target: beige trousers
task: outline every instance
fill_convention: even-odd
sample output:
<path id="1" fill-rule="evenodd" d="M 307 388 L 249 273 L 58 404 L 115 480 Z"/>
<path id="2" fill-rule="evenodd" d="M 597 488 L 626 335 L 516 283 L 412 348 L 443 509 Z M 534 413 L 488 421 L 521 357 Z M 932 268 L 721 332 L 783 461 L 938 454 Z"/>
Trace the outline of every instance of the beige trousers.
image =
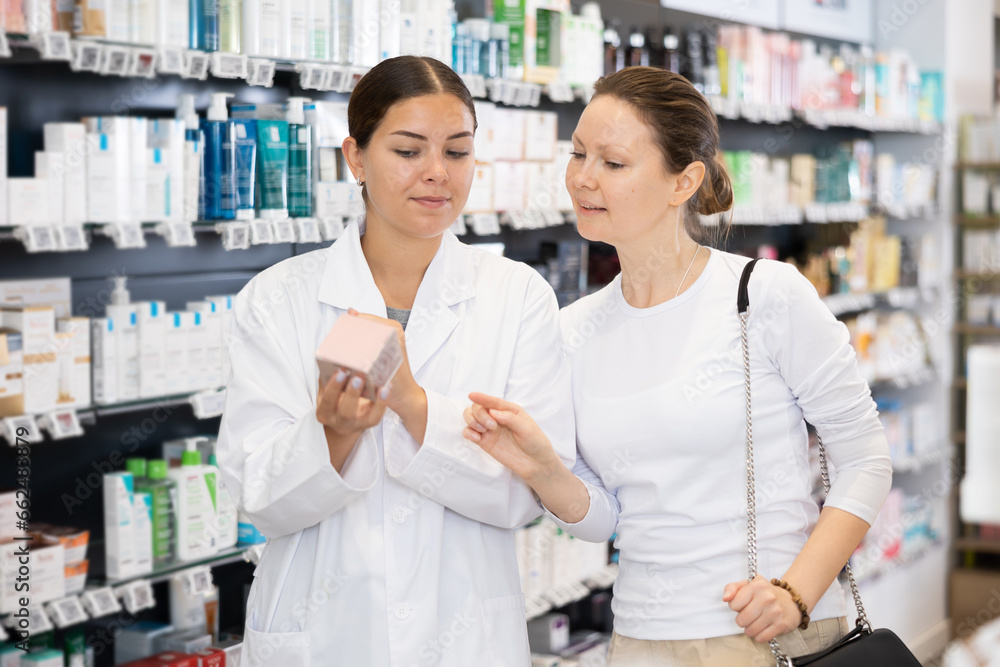
<path id="1" fill-rule="evenodd" d="M 614 633 L 610 644 L 607 667 L 774 667 L 776 663 L 768 644 L 761 644 L 742 634 L 704 639 L 669 641 L 654 641 L 633 639 Z M 806 631 L 796 630 L 777 637 L 779 647 L 791 658 L 819 651 L 832 645 L 849 632 L 846 618 L 840 617 L 812 622 Z"/>

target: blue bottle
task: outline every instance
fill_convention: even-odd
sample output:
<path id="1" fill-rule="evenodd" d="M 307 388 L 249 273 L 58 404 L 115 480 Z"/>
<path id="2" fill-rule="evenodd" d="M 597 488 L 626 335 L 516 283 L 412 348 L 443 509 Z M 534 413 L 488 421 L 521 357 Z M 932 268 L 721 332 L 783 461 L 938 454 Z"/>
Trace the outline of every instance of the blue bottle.
<path id="1" fill-rule="evenodd" d="M 220 45 L 219 6 L 219 0 L 196 0 L 199 12 L 198 17 L 199 24 L 198 29 L 198 49 L 209 52 L 219 51 Z"/>
<path id="2" fill-rule="evenodd" d="M 233 93 L 214 93 L 207 114 L 207 119 L 201 123 L 204 136 L 204 186 L 205 220 L 233 220 L 236 214 L 236 134 L 235 123 L 229 119 L 225 101 Z"/>

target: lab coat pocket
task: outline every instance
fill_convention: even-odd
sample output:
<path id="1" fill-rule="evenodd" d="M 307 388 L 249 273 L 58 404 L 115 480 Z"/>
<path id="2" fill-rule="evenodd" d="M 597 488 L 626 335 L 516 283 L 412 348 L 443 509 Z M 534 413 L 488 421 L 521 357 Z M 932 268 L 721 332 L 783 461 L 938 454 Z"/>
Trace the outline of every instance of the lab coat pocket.
<path id="1" fill-rule="evenodd" d="M 243 663 L 251 667 L 267 667 L 275 665 L 294 665 L 298 667 L 308 667 L 311 663 L 309 634 L 305 632 L 279 633 L 261 632 L 246 627 L 244 636 Z"/>
<path id="2" fill-rule="evenodd" d="M 482 607 L 491 667 L 524 667 L 530 664 L 530 653 L 527 634 L 524 597 L 521 593 L 511 596 L 483 600 Z"/>

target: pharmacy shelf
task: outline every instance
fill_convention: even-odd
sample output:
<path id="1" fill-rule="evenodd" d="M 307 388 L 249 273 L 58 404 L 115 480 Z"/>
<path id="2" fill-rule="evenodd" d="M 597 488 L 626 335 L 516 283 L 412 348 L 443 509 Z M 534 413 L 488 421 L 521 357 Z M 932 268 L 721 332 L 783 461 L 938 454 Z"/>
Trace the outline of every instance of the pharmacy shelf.
<path id="1" fill-rule="evenodd" d="M 111 586 L 115 587 L 141 580 L 154 584 L 166 581 L 179 572 L 195 567 L 206 566 L 216 567 L 239 562 L 249 562 L 248 553 L 251 547 L 244 545 L 239 545 L 222 550 L 213 556 L 190 561 L 177 561 L 166 564 L 154 565 L 152 572 L 119 579 L 103 578 L 98 577 L 89 579 L 88 583 L 97 586 Z"/>
<path id="2" fill-rule="evenodd" d="M 955 280 L 975 280 L 988 281 L 1000 279 L 1000 272 L 983 272 L 960 269 L 953 272 L 953 276 Z"/>
<path id="3" fill-rule="evenodd" d="M 1000 217 L 994 216 L 980 216 L 967 214 L 954 217 L 955 224 L 960 226 L 978 228 L 991 228 L 1000 226 Z"/>
<path id="4" fill-rule="evenodd" d="M 595 591 L 610 588 L 618 575 L 619 567 L 617 563 L 610 563 L 601 570 L 582 581 L 563 585 L 549 590 L 537 596 L 526 598 L 525 603 L 526 619 L 530 621 L 552 610 L 580 600 Z"/>
<path id="5" fill-rule="evenodd" d="M 994 336 L 1000 336 L 1000 327 L 981 325 L 977 325 L 966 323 L 959 323 L 954 325 L 953 330 L 956 334 L 969 335 Z"/>
<path id="6" fill-rule="evenodd" d="M 882 563 L 859 573 L 857 568 L 852 564 L 857 582 L 860 583 L 876 579 L 917 561 L 924 557 L 930 551 L 944 544 L 942 540 L 935 540 L 929 542 L 907 555 L 902 555 L 891 560 Z"/>
<path id="7" fill-rule="evenodd" d="M 870 390 L 875 393 L 892 389 L 904 389 L 926 385 L 935 380 L 937 375 L 933 368 L 929 367 L 925 367 L 916 371 L 898 376 L 893 378 L 880 379 L 869 383 Z"/>
<path id="8" fill-rule="evenodd" d="M 870 116 L 858 111 L 849 109 L 796 109 L 775 105 L 748 104 L 735 98 L 710 95 L 709 100 L 715 113 L 721 118 L 729 120 L 743 120 L 753 123 L 780 124 L 787 123 L 805 124 L 821 129 L 832 127 L 856 128 L 872 132 L 890 132 L 934 135 L 942 132 L 942 124 L 934 121 L 906 118 L 898 118 L 879 116 Z"/>
<path id="9" fill-rule="evenodd" d="M 958 551 L 965 551 L 983 553 L 1000 554 L 1000 540 L 980 538 L 976 537 L 959 538 L 954 541 L 954 548 Z"/>
<path id="10" fill-rule="evenodd" d="M 1000 162 L 958 162 L 953 165 L 954 170 L 980 170 L 993 171 L 1000 170 Z"/>
<path id="11" fill-rule="evenodd" d="M 950 459 L 953 454 L 953 449 L 949 446 L 939 446 L 922 453 L 899 458 L 892 461 L 892 467 L 894 472 L 918 472 L 932 465 L 937 464 Z"/>
<path id="12" fill-rule="evenodd" d="M 906 287 L 899 287 L 881 292 L 850 294 L 835 294 L 824 297 L 823 301 L 837 318 L 852 313 L 858 313 L 878 308 L 887 309 L 911 309 L 923 304 L 931 303 L 937 298 L 938 290 L 934 288 Z"/>

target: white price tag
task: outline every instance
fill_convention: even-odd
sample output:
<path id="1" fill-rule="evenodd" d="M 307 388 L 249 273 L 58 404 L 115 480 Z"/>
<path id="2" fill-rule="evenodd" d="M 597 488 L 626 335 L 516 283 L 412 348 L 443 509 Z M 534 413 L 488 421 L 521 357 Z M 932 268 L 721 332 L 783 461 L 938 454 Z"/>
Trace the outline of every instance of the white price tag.
<path id="1" fill-rule="evenodd" d="M 341 235 L 344 230 L 344 223 L 343 218 L 331 218 L 329 219 L 324 219 L 319 222 L 321 233 L 325 241 L 335 241 Z"/>
<path id="2" fill-rule="evenodd" d="M 342 91 L 349 76 L 349 71 L 339 67 L 326 67 L 324 70 L 326 77 L 322 85 L 322 90 L 337 92 Z"/>
<path id="3" fill-rule="evenodd" d="M 53 631 L 54 627 L 52 621 L 43 609 L 31 607 L 29 610 L 29 629 L 31 634 L 38 635 L 47 632 Z"/>
<path id="4" fill-rule="evenodd" d="M 296 70 L 299 74 L 299 84 L 302 89 L 307 90 L 322 90 L 327 77 L 326 68 L 318 63 L 297 63 Z"/>
<path id="5" fill-rule="evenodd" d="M 211 55 L 211 72 L 215 77 L 236 79 L 234 78 L 246 79 L 248 71 L 247 57 L 245 55 L 216 52 Z"/>
<path id="6" fill-rule="evenodd" d="M 58 249 L 64 251 L 84 251 L 89 249 L 86 234 L 82 225 L 63 225 L 55 228 Z"/>
<path id="7" fill-rule="evenodd" d="M 89 618 L 78 597 L 73 595 L 50 602 L 45 605 L 46 610 L 58 628 L 63 628 L 84 622 Z"/>
<path id="8" fill-rule="evenodd" d="M 14 230 L 14 237 L 21 241 L 29 253 L 48 252 L 52 252 L 58 250 L 58 240 L 54 228 L 45 226 L 34 226 L 30 227 L 19 227 Z"/>
<path id="9" fill-rule="evenodd" d="M 128 68 L 130 52 L 129 48 L 118 46 L 105 46 L 102 52 L 102 58 L 99 72 L 104 75 L 119 76 L 125 76 Z"/>
<path id="10" fill-rule="evenodd" d="M 343 86 L 340 92 L 352 92 L 357 84 L 369 70 L 371 68 L 363 67 L 352 67 L 349 70 Z"/>
<path id="11" fill-rule="evenodd" d="M 121 611 L 121 606 L 117 598 L 110 587 L 103 587 L 86 591 L 81 596 L 83 604 L 85 609 L 93 618 L 97 618 L 115 613 Z"/>
<path id="12" fill-rule="evenodd" d="M 7 38 L 6 34 L 0 31 L 0 57 L 11 57 L 12 55 L 8 38 Z"/>
<path id="13" fill-rule="evenodd" d="M 186 50 L 184 53 L 184 63 L 181 75 L 183 78 L 187 78 L 205 80 L 208 76 L 210 56 L 204 52 L 193 50 Z"/>
<path id="14" fill-rule="evenodd" d="M 129 59 L 129 63 L 127 69 L 127 75 L 135 77 L 150 78 L 154 77 L 156 73 L 156 51 L 151 49 L 131 49 Z"/>
<path id="15" fill-rule="evenodd" d="M 0 424 L 1 425 L 0 432 L 12 447 L 19 443 L 18 442 L 38 443 L 44 441 L 44 436 L 39 426 L 32 415 L 21 415 L 19 416 L 4 418 Z"/>
<path id="16" fill-rule="evenodd" d="M 273 61 L 260 59 L 249 59 L 247 71 L 247 83 L 254 86 L 271 87 L 273 84 L 273 79 L 275 71 L 275 64 Z"/>
<path id="17" fill-rule="evenodd" d="M 204 419 L 217 417 L 222 415 L 225 403 L 225 397 L 226 393 L 224 389 L 218 390 L 211 390 L 200 392 L 191 396 L 190 400 L 195 416 L 199 419 Z"/>
<path id="18" fill-rule="evenodd" d="M 541 214 L 545 220 L 546 226 L 551 227 L 559 226 L 565 223 L 565 219 L 560 211 L 552 209 L 542 209 Z"/>
<path id="19" fill-rule="evenodd" d="M 498 101 L 510 106 L 515 105 L 518 98 L 518 93 L 520 84 L 512 82 L 506 82 L 506 84 L 501 88 L 499 100 L 493 100 Z"/>
<path id="20" fill-rule="evenodd" d="M 103 48 L 100 44 L 84 41 L 74 40 L 71 45 L 72 51 L 72 58 L 70 62 L 70 67 L 74 71 L 99 72 L 101 65 L 102 52 Z"/>
<path id="21" fill-rule="evenodd" d="M 213 582 L 210 568 L 206 567 L 199 567 L 183 571 L 175 575 L 175 579 L 180 579 L 186 593 L 192 596 L 204 595 L 212 592 L 213 586 Z"/>
<path id="22" fill-rule="evenodd" d="M 466 224 L 465 215 L 460 215 L 455 221 L 450 228 L 450 231 L 457 236 L 462 236 L 467 234 L 468 232 Z"/>
<path id="23" fill-rule="evenodd" d="M 6 631 L 3 627 L 4 626 L 0 625 L 0 642 L 6 642 L 8 639 L 8 635 Z"/>
<path id="24" fill-rule="evenodd" d="M 135 223 L 117 223 L 105 225 L 102 229 L 105 234 L 111 238 L 118 249 L 141 248 L 146 248 L 145 236 L 141 224 Z"/>
<path id="25" fill-rule="evenodd" d="M 574 94 L 572 89 L 567 83 L 561 82 L 556 82 L 547 85 L 547 93 L 550 99 L 554 102 L 566 103 L 574 101 Z"/>
<path id="26" fill-rule="evenodd" d="M 525 106 L 538 107 L 540 103 L 542 87 L 537 84 L 527 84 Z"/>
<path id="27" fill-rule="evenodd" d="M 251 245 L 271 244 L 275 242 L 271 221 L 267 220 L 256 220 L 249 224 L 251 232 L 250 241 Z"/>
<path id="28" fill-rule="evenodd" d="M 300 218 L 295 221 L 297 229 L 298 243 L 321 243 L 323 240 L 321 236 L 318 223 L 315 219 L 307 218 Z"/>
<path id="29" fill-rule="evenodd" d="M 173 48 L 165 47 L 159 49 L 157 53 L 156 64 L 156 70 L 162 74 L 172 74 L 181 75 L 184 70 L 184 50 L 179 48 Z"/>
<path id="30" fill-rule="evenodd" d="M 528 229 L 541 229 L 547 227 L 547 221 L 539 209 L 529 209 L 524 212 L 529 222 Z"/>
<path id="31" fill-rule="evenodd" d="M 293 220 L 284 220 L 274 221 L 272 225 L 273 239 L 273 243 L 296 243 L 296 227 Z"/>
<path id="32" fill-rule="evenodd" d="M 461 76 L 465 82 L 468 89 L 473 97 L 485 97 L 487 93 L 485 79 L 482 75 L 466 74 Z"/>
<path id="33" fill-rule="evenodd" d="M 481 236 L 494 235 L 501 233 L 498 215 L 495 213 L 477 213 L 471 215 L 471 225 L 474 233 Z"/>
<path id="34" fill-rule="evenodd" d="M 221 235 L 223 246 L 225 250 L 233 250 L 248 249 L 250 246 L 250 225 L 247 223 L 218 223 L 215 230 Z"/>
<path id="35" fill-rule="evenodd" d="M 136 614 L 145 609 L 152 608 L 156 605 L 151 583 L 148 580 L 142 579 L 118 587 L 114 589 L 116 594 L 121 600 L 126 610 L 132 614 Z"/>
<path id="36" fill-rule="evenodd" d="M 510 227 L 516 230 L 521 230 L 530 228 L 531 221 L 530 221 L 525 213 L 521 211 L 510 211 L 506 214 L 509 220 Z"/>
<path id="37" fill-rule="evenodd" d="M 68 32 L 57 31 L 39 33 L 32 37 L 31 41 L 37 45 L 43 60 L 57 60 L 70 61 L 72 57 L 72 53 L 70 36 Z"/>
<path id="38" fill-rule="evenodd" d="M 154 232 L 159 235 L 164 237 L 169 247 L 192 247 L 196 245 L 196 241 L 193 227 L 190 223 L 182 222 L 176 223 L 162 223 L 154 227 Z"/>
<path id="39" fill-rule="evenodd" d="M 65 439 L 78 436 L 83 435 L 83 430 L 81 426 L 76 412 L 72 410 L 63 410 L 46 413 L 40 416 L 38 421 L 41 427 L 47 431 L 53 440 Z"/>

